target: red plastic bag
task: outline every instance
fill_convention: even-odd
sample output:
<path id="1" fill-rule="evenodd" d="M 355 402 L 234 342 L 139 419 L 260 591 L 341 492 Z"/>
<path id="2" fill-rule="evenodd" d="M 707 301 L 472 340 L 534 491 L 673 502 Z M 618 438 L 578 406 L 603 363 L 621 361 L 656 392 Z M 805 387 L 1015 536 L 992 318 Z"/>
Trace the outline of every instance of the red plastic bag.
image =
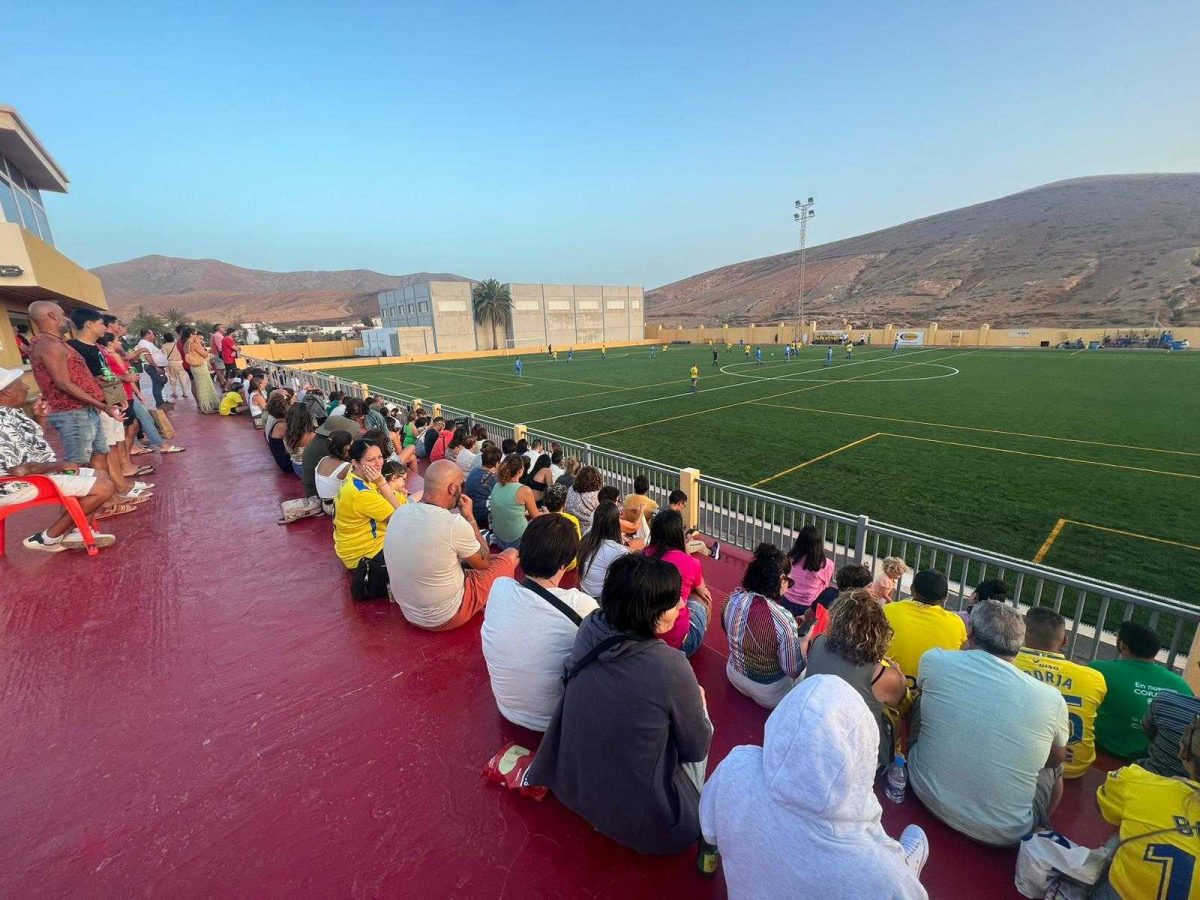
<path id="1" fill-rule="evenodd" d="M 547 795 L 548 791 L 546 787 L 533 786 L 526 784 L 527 772 L 534 758 L 534 752 L 510 741 L 500 749 L 489 761 L 483 771 L 483 775 L 491 782 L 499 784 L 540 801 Z"/>

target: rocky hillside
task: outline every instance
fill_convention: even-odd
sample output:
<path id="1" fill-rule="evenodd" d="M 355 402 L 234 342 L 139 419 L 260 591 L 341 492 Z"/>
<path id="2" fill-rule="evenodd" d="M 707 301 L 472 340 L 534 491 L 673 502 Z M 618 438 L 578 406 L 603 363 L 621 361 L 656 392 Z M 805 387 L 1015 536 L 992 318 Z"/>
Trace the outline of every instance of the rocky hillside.
<path id="1" fill-rule="evenodd" d="M 998 328 L 1039 324 L 1085 325 L 1200 325 L 1200 174 L 1093 176 L 1053 184 L 807 250 L 805 316 L 827 322 L 918 324 L 934 320 L 951 326 L 987 322 Z M 725 266 L 647 292 L 647 321 L 684 324 L 759 323 L 796 318 L 799 251 Z"/>
<path id="2" fill-rule="evenodd" d="M 447 273 L 416 273 L 394 277 L 367 270 L 275 272 L 242 268 L 216 260 L 195 260 L 152 255 L 93 269 L 102 280 L 110 307 L 120 314 L 132 313 L 140 305 L 160 314 L 172 308 L 180 308 L 190 319 L 212 321 L 266 321 L 274 323 L 317 322 L 378 314 L 376 292 L 429 280 L 468 280 L 461 276 Z"/>

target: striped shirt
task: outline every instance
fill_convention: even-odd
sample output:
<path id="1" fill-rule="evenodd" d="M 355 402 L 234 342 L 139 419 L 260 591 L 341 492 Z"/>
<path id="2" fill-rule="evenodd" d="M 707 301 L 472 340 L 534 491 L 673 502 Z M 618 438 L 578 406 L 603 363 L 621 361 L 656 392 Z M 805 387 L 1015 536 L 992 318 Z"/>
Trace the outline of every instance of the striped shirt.
<path id="1" fill-rule="evenodd" d="M 6 476 L 12 468 L 29 463 L 50 463 L 56 461 L 55 454 L 46 440 L 42 428 L 19 408 L 0 406 L 0 476 Z M 0 496 L 13 494 L 29 486 L 24 482 L 7 482 L 0 485 Z"/>
<path id="2" fill-rule="evenodd" d="M 800 648 L 800 640 L 795 618 L 776 602 L 759 594 L 739 588 L 731 594 L 723 613 L 723 622 L 728 636 L 730 649 L 729 664 L 734 670 L 752 681 L 762 684 L 773 684 L 785 677 L 797 678 L 804 669 Z"/>
<path id="3" fill-rule="evenodd" d="M 1151 702 L 1143 720 L 1142 728 L 1151 739 L 1146 757 L 1139 761 L 1138 765 L 1158 775 L 1187 778 L 1188 774 L 1178 756 L 1183 732 L 1200 714 L 1200 698 L 1186 696 L 1169 690 L 1159 692 Z"/>

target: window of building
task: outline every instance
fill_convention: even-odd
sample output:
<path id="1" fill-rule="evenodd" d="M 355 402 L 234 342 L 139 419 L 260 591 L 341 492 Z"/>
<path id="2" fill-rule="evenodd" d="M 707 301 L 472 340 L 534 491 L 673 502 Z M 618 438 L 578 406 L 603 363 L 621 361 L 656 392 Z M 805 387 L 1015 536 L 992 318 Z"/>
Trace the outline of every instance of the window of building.
<path id="1" fill-rule="evenodd" d="M 641 301 L 636 299 L 635 299 L 630 302 L 630 307 L 635 310 L 640 309 L 641 305 Z"/>
<path id="2" fill-rule="evenodd" d="M 467 306 L 465 301 L 440 301 L 438 305 L 438 311 L 442 313 L 459 313 L 467 311 Z"/>
<path id="3" fill-rule="evenodd" d="M 594 300 L 577 300 L 576 307 L 579 310 L 590 310 L 594 311 L 599 309 L 599 302 Z"/>
<path id="4" fill-rule="evenodd" d="M 571 308 L 571 303 L 567 300 L 550 300 L 547 304 L 549 311 L 569 311 Z"/>
<path id="5" fill-rule="evenodd" d="M 617 300 L 608 300 L 605 307 L 609 310 L 625 310 L 625 301 Z"/>
<path id="6" fill-rule="evenodd" d="M 21 220 L 17 205 L 16 194 L 5 178 L 0 175 L 0 211 L 6 221 L 20 225 Z"/>
<path id="7" fill-rule="evenodd" d="M 540 304 L 535 300 L 515 300 L 513 304 L 514 309 L 518 311 L 536 311 L 540 309 Z"/>

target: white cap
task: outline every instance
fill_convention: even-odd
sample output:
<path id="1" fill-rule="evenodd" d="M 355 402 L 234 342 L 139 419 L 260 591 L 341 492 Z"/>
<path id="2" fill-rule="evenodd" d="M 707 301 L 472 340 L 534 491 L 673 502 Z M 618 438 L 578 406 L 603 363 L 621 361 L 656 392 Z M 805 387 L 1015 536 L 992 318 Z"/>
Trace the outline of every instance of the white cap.
<path id="1" fill-rule="evenodd" d="M 4 389 L 18 380 L 24 375 L 24 370 L 18 368 L 10 369 L 0 368 L 0 390 Z"/>

